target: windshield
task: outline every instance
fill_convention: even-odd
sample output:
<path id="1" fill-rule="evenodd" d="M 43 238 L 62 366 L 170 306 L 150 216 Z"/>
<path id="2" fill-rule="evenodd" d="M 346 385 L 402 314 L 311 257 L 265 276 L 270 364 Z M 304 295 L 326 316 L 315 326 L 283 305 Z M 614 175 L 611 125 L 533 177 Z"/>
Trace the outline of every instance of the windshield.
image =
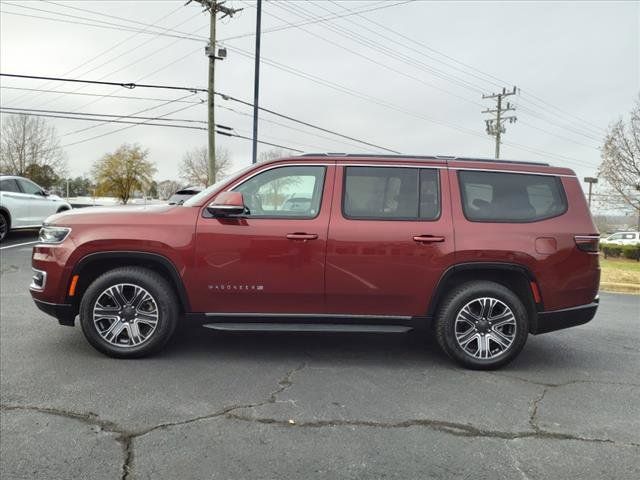
<path id="1" fill-rule="evenodd" d="M 185 201 L 184 201 L 183 205 L 188 207 L 201 205 L 203 201 L 211 195 L 215 191 L 225 184 L 233 181 L 241 176 L 248 171 L 252 169 L 256 165 L 252 164 L 236 172 L 232 175 L 221 180 L 209 186 L 204 190 Z"/>

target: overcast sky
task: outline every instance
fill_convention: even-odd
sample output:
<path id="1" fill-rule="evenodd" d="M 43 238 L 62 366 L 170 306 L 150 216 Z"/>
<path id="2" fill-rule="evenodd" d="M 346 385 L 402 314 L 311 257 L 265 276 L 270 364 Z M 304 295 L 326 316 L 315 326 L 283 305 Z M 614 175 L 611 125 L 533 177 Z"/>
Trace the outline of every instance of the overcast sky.
<path id="1" fill-rule="evenodd" d="M 593 175 L 599 163 L 599 148 L 607 125 L 629 111 L 640 90 L 639 2 L 520 2 L 340 1 L 264 1 L 260 106 L 403 153 L 492 157 L 494 142 L 485 132 L 483 109 L 496 105 L 481 95 L 515 85 L 522 91 L 508 100 L 516 106 L 517 124 L 507 124 L 501 158 L 543 161 L 575 169 L 580 176 Z M 0 71 L 7 73 L 177 85 L 206 88 L 207 66 L 204 48 L 209 19 L 195 3 L 183 7 L 184 1 L 14 1 L 1 1 L 0 30 Z M 107 114 L 155 116 L 206 121 L 206 104 L 166 102 L 183 97 L 191 103 L 207 97 L 180 92 L 1 78 L 1 106 Z M 206 144 L 206 131 L 140 126 L 109 134 L 126 126 L 52 118 L 64 145 L 107 134 L 66 148 L 71 175 L 88 174 L 93 161 L 125 142 L 139 142 L 158 166 L 157 179 L 177 178 L 179 161 L 186 150 Z M 234 17 L 217 22 L 219 43 L 228 48 L 228 58 L 217 63 L 216 90 L 252 101 L 255 2 L 229 0 L 226 5 L 244 9 Z M 375 150 L 264 113 L 260 125 L 260 139 L 309 152 L 370 152 Z M 238 134 L 251 136 L 251 108 L 217 98 L 216 122 L 233 127 Z M 217 143 L 230 151 L 236 169 L 251 162 L 251 142 L 218 135 Z M 26 92 L 12 88 L 36 88 L 88 94 L 150 97 L 156 100 L 122 99 L 71 94 Z M 320 22 L 324 18 L 348 14 L 366 12 Z M 110 18 L 80 9 L 122 18 Z M 117 30 L 125 26 L 138 32 Z"/>

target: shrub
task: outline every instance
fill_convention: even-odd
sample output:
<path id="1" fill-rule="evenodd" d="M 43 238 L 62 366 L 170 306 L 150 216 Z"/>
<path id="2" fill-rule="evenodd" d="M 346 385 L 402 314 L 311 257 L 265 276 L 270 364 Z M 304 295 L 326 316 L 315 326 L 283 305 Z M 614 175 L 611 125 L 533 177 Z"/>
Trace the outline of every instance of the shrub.
<path id="1" fill-rule="evenodd" d="M 611 244 L 604 244 L 599 247 L 605 258 L 613 257 L 617 258 L 621 256 L 623 251 L 623 246 L 619 245 Z"/>
<path id="2" fill-rule="evenodd" d="M 622 254 L 625 258 L 640 261 L 640 245 L 626 245 L 628 246 L 624 246 L 622 250 Z"/>

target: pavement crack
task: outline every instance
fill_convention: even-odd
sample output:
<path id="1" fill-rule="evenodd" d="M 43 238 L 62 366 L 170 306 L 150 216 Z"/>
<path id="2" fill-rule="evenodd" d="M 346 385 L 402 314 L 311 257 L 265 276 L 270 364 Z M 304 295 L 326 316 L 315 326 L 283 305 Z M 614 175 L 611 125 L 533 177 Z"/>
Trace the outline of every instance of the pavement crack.
<path id="1" fill-rule="evenodd" d="M 625 382 L 617 382 L 602 380 L 570 380 L 565 382 L 555 383 L 541 382 L 513 375 L 509 375 L 504 373 L 494 372 L 487 372 L 489 375 L 516 380 L 533 385 L 554 388 L 567 386 L 577 384 L 609 385 L 615 385 L 635 387 L 640 387 L 640 384 Z"/>
<path id="2" fill-rule="evenodd" d="M 540 432 L 540 428 L 537 424 L 537 416 L 538 408 L 540 403 L 544 398 L 550 387 L 545 387 L 539 396 L 531 402 L 530 409 L 529 424 L 534 432 Z"/>
<path id="3" fill-rule="evenodd" d="M 505 440 L 512 440 L 529 438 L 555 440 L 572 440 L 593 443 L 603 443 L 636 446 L 635 444 L 616 442 L 610 439 L 606 439 L 582 437 L 576 435 L 546 431 L 539 428 L 535 431 L 509 432 L 484 429 L 465 424 L 428 419 L 414 419 L 395 422 L 385 422 L 362 420 L 333 419 L 310 421 L 301 421 L 297 420 L 293 423 L 287 420 L 272 418 L 256 417 L 230 412 L 224 417 L 235 420 L 293 428 L 359 427 L 366 427 L 392 429 L 399 428 L 423 427 L 461 437 L 484 438 L 493 438 Z"/>
<path id="4" fill-rule="evenodd" d="M 278 382 L 278 388 L 270 394 L 268 400 L 255 406 L 260 406 L 267 403 L 276 403 L 278 395 L 279 395 L 285 391 L 293 385 L 293 376 L 303 370 L 308 365 L 305 361 L 298 366 L 288 371 L 284 377 Z"/>

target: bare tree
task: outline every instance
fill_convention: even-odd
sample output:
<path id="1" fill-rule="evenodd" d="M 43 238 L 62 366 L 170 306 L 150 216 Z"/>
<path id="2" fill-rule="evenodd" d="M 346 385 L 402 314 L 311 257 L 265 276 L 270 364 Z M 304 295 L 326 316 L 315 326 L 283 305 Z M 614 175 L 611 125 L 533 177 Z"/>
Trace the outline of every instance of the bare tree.
<path id="1" fill-rule="evenodd" d="M 629 208 L 638 216 L 639 228 L 640 226 L 640 96 L 630 113 L 630 121 L 626 124 L 621 118 L 609 128 L 602 151 L 602 162 L 599 169 L 599 175 L 606 183 L 606 187 L 609 191 L 607 197 L 607 202 L 610 207 Z"/>
<path id="2" fill-rule="evenodd" d="M 158 195 L 161 200 L 166 200 L 178 190 L 181 188 L 181 184 L 174 180 L 165 180 L 158 183 L 157 189 L 158 191 Z"/>
<path id="3" fill-rule="evenodd" d="M 209 184 L 208 163 L 208 152 L 207 147 L 199 147 L 186 152 L 180 166 L 180 177 L 191 185 L 198 186 L 206 186 Z M 228 150 L 221 148 L 216 148 L 216 162 L 214 174 L 211 183 L 215 183 L 226 176 L 231 165 L 231 158 Z"/>
<path id="4" fill-rule="evenodd" d="M 65 174 L 67 169 L 65 154 L 61 147 L 55 127 L 49 125 L 45 119 L 24 115 L 13 115 L 3 119 L 0 137 L 0 170 L 4 173 L 32 177 L 37 182 L 42 183 L 44 187 L 49 187 Z"/>

